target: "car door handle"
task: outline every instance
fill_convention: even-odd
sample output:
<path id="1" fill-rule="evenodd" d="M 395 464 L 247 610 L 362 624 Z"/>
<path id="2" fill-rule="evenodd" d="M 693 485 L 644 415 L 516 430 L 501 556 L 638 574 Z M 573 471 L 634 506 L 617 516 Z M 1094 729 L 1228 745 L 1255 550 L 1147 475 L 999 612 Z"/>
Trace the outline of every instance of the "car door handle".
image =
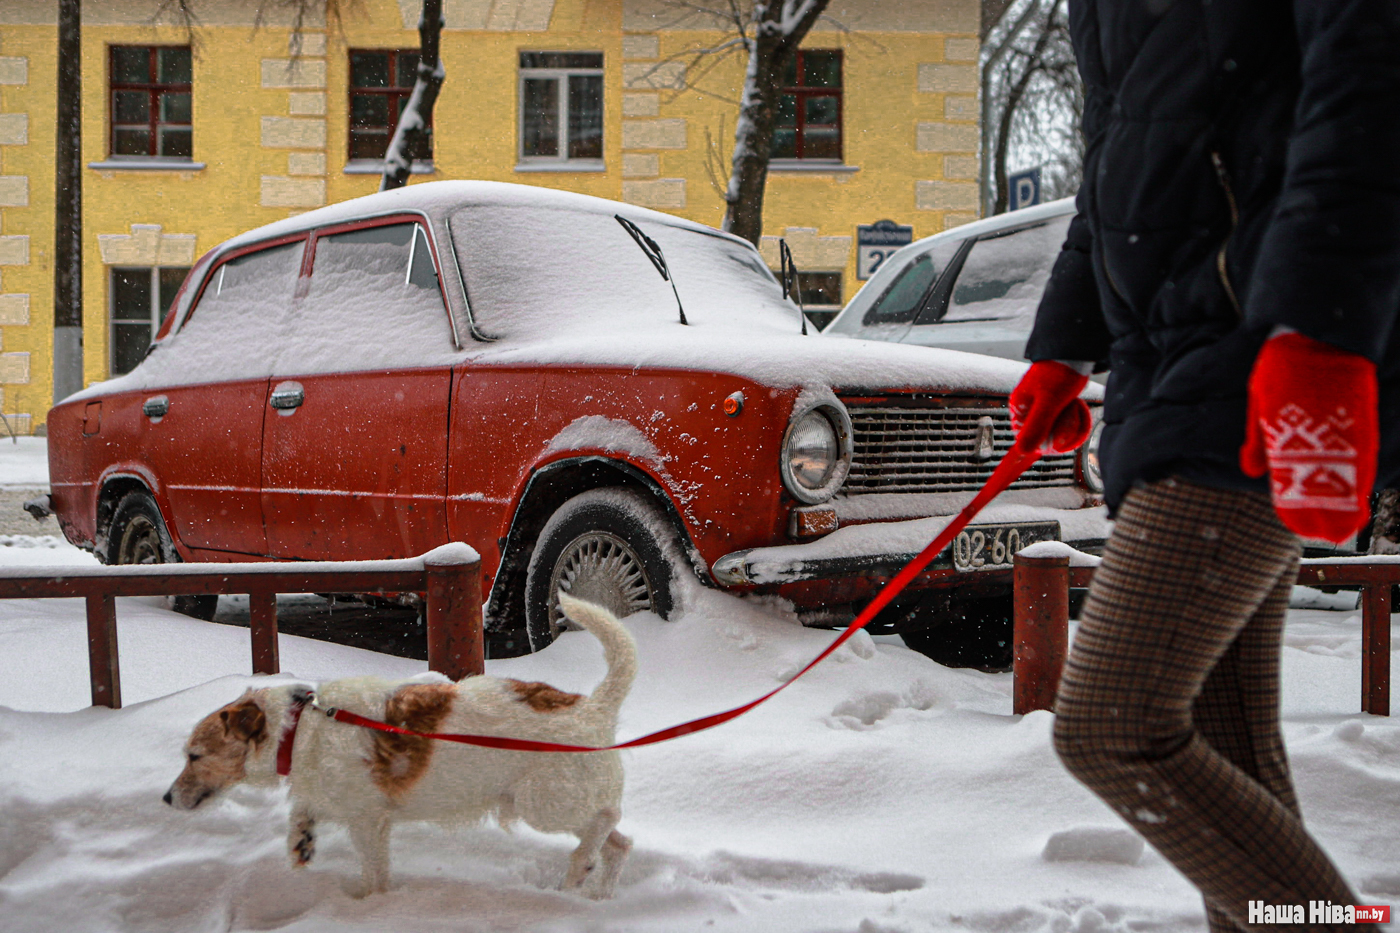
<path id="1" fill-rule="evenodd" d="M 167 414 L 169 409 L 169 402 L 167 396 L 157 396 L 145 400 L 142 406 L 143 414 L 149 418 L 156 419 L 160 418 Z"/>
<path id="2" fill-rule="evenodd" d="M 304 394 L 303 387 L 296 383 L 285 383 L 274 388 L 270 397 L 270 406 L 281 411 L 288 411 L 300 407 L 304 401 Z"/>

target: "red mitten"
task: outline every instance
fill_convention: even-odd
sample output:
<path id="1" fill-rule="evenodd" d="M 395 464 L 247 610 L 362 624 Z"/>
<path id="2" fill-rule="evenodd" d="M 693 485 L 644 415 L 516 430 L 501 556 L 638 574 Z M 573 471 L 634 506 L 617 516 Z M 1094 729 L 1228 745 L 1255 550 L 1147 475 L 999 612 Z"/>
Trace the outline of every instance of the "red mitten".
<path id="1" fill-rule="evenodd" d="M 1092 427 L 1089 407 L 1078 396 L 1087 384 L 1088 377 L 1059 362 L 1046 360 L 1034 362 L 1010 395 L 1009 404 L 1012 427 L 1017 433 L 1015 447 L 1023 451 L 1063 453 L 1076 449 L 1086 441 Z"/>
<path id="2" fill-rule="evenodd" d="M 1269 339 L 1258 354 L 1249 380 L 1246 438 L 1240 454 L 1241 469 L 1251 477 L 1270 475 L 1273 505 L 1284 525 L 1299 535 L 1340 543 L 1359 531 L 1369 518 L 1368 499 L 1376 476 L 1379 441 L 1377 383 L 1374 365 L 1364 357 L 1296 333 L 1284 333 Z"/>

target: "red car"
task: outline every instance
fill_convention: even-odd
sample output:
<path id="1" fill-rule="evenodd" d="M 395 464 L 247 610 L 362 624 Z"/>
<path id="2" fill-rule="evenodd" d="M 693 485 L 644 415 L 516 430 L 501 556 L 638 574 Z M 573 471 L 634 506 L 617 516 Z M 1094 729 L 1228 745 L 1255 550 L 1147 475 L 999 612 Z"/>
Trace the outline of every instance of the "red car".
<path id="1" fill-rule="evenodd" d="M 708 586 L 785 595 L 808 624 L 839 626 L 980 487 L 1012 440 L 1005 398 L 1025 367 L 971 354 L 802 334 L 801 317 L 751 244 L 701 225 L 628 205 L 534 187 L 443 181 L 365 197 L 284 220 L 236 237 L 206 254 L 192 270 L 143 363 L 130 373 L 71 396 L 48 414 L 52 506 L 68 539 L 108 563 L 389 558 L 416 555 L 449 540 L 465 540 L 482 553 L 487 625 L 496 652 L 548 645 L 559 627 L 556 592 L 564 590 L 628 611 L 672 612 L 681 591 L 674 575 L 691 574 Z M 1012 552 L 1030 541 L 1059 538 L 1092 549 L 1107 533 L 1092 451 L 1045 459 L 995 504 L 879 623 L 945 661 L 995 666 L 1009 659 L 1006 574 Z"/>

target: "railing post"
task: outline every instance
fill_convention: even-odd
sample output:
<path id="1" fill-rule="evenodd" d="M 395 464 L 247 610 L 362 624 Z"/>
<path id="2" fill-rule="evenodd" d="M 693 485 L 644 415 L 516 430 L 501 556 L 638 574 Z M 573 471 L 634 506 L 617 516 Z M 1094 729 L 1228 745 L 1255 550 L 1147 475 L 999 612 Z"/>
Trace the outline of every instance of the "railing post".
<path id="1" fill-rule="evenodd" d="M 1365 586 L 1362 596 L 1362 711 L 1376 715 L 1389 716 L 1390 707 L 1391 593 L 1391 582 Z"/>
<path id="2" fill-rule="evenodd" d="M 102 705 L 115 709 L 122 708 L 115 610 L 115 596 L 108 594 L 86 596 L 86 609 L 92 706 Z"/>
<path id="3" fill-rule="evenodd" d="M 267 591 L 249 593 L 252 664 L 253 674 L 277 674 L 280 670 L 276 593 Z"/>
<path id="4" fill-rule="evenodd" d="M 1013 711 L 1017 714 L 1052 709 L 1067 651 L 1068 635 L 1069 561 L 1068 556 L 1028 557 L 1018 553 L 1014 559 L 1013 587 L 1014 593 L 1014 610 Z"/>
<path id="5" fill-rule="evenodd" d="M 485 674 L 480 568 L 479 558 L 468 562 L 437 562 L 428 557 L 425 561 L 427 599 L 426 616 L 429 668 L 455 681 L 468 676 Z"/>

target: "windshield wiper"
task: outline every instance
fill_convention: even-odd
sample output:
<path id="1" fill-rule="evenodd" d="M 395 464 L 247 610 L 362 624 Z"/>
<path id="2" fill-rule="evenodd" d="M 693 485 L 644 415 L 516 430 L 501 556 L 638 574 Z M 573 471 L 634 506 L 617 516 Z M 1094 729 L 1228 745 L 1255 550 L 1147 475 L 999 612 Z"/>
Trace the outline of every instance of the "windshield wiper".
<path id="1" fill-rule="evenodd" d="M 782 286 L 784 299 L 794 298 L 798 308 L 801 321 L 801 335 L 807 335 L 807 322 L 798 284 L 798 272 L 789 247 L 784 239 L 780 239 L 779 243 L 780 259 L 780 278 Z"/>
<path id="2" fill-rule="evenodd" d="M 626 230 L 653 265 L 664 280 L 670 283 L 677 302 L 680 323 L 684 326 L 688 324 L 674 280 L 670 273 L 660 245 L 641 230 L 636 224 L 620 215 L 614 214 L 615 220 Z"/>

